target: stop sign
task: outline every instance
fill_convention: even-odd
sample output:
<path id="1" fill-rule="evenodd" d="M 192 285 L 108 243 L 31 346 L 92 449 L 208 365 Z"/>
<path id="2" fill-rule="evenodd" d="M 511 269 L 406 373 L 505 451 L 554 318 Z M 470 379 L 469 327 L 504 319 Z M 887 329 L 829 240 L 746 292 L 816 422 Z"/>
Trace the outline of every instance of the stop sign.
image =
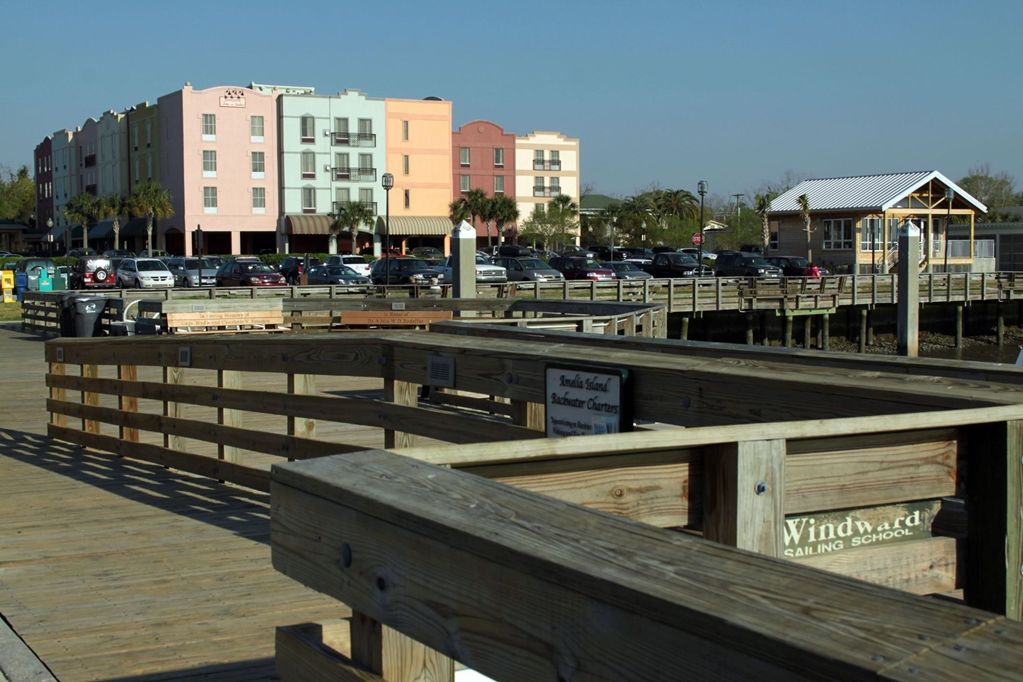
<path id="1" fill-rule="evenodd" d="M 700 246 L 703 242 L 703 236 L 701 232 L 697 232 L 692 234 L 691 240 L 693 245 Z"/>

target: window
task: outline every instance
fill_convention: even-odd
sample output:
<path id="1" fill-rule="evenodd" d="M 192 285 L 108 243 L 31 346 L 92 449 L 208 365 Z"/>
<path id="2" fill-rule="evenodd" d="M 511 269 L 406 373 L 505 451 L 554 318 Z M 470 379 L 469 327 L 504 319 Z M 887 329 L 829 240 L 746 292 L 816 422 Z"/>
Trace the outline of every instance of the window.
<path id="1" fill-rule="evenodd" d="M 335 153 L 335 161 L 334 165 L 335 169 L 335 179 L 339 179 L 336 176 L 340 173 L 350 173 L 350 158 L 348 153 Z"/>
<path id="2" fill-rule="evenodd" d="M 460 165 L 465 166 L 470 166 L 470 149 L 467 147 L 460 147 Z"/>
<path id="3" fill-rule="evenodd" d="M 373 168 L 373 161 L 372 154 L 359 154 L 359 165 L 360 171 L 369 173 Z"/>
<path id="4" fill-rule="evenodd" d="M 823 248 L 826 250 L 853 249 L 853 223 L 852 219 L 826 219 L 822 221 L 824 233 Z"/>
<path id="5" fill-rule="evenodd" d="M 504 167 L 504 148 L 494 148 L 494 157 L 493 162 L 495 167 Z"/>
<path id="6" fill-rule="evenodd" d="M 205 141 L 210 141 L 215 140 L 216 134 L 216 115 L 203 113 L 202 116 L 202 139 Z M 136 138 L 136 147 L 137 145 L 137 136 Z"/>
<path id="7" fill-rule="evenodd" d="M 264 117 L 260 115 L 253 115 L 250 120 L 250 142 L 264 142 Z"/>
<path id="8" fill-rule="evenodd" d="M 136 156 L 134 160 L 134 182 L 138 182 L 140 178 L 140 159 Z"/>
<path id="9" fill-rule="evenodd" d="M 204 213 L 216 213 L 218 204 L 217 187 L 204 186 L 203 190 L 204 202 Z"/>
<path id="10" fill-rule="evenodd" d="M 202 154 L 203 158 L 203 177 L 216 177 L 217 165 L 217 158 L 215 150 L 203 150 Z"/>
<path id="11" fill-rule="evenodd" d="M 350 142 L 349 131 L 349 119 L 342 117 L 334 117 L 335 144 L 347 144 Z"/>
<path id="12" fill-rule="evenodd" d="M 138 125 L 137 123 L 132 126 L 133 147 L 136 151 L 138 149 L 139 139 L 139 134 Z"/>
<path id="13" fill-rule="evenodd" d="M 410 190 L 406 188 L 403 192 L 403 204 L 406 209 L 410 208 Z"/>
<path id="14" fill-rule="evenodd" d="M 861 225 L 861 231 L 860 250 L 865 251 L 878 250 L 883 237 L 882 232 L 882 222 L 880 218 L 872 217 L 874 218 L 863 218 Z"/>
<path id="15" fill-rule="evenodd" d="M 494 194 L 504 194 L 505 190 L 505 176 L 494 176 Z"/>
<path id="16" fill-rule="evenodd" d="M 550 151 L 550 166 L 551 170 L 561 170 L 560 157 L 560 152 L 555 150 Z"/>
<path id="17" fill-rule="evenodd" d="M 339 206 L 348 203 L 350 200 L 350 189 L 346 187 L 342 188 L 336 188 L 335 193 L 335 201 Z"/>
<path id="18" fill-rule="evenodd" d="M 302 116 L 300 121 L 301 129 L 301 142 L 313 142 L 315 138 L 315 120 L 313 116 L 307 115 Z"/>
<path id="19" fill-rule="evenodd" d="M 403 155 L 402 159 L 403 169 L 403 175 L 409 175 L 410 169 L 410 159 L 409 155 Z"/>
<path id="20" fill-rule="evenodd" d="M 315 178 L 316 174 L 315 167 L 315 154 L 311 151 L 303 151 L 301 154 L 301 178 Z"/>
<path id="21" fill-rule="evenodd" d="M 402 141 L 409 141 L 409 120 L 402 120 Z"/>
<path id="22" fill-rule="evenodd" d="M 545 186 L 544 177 L 536 176 L 534 179 L 534 183 L 533 192 L 534 196 L 544 196 L 545 192 Z"/>
<path id="23" fill-rule="evenodd" d="M 769 221 L 769 238 L 768 249 L 775 250 L 779 249 L 779 237 L 780 223 L 777 221 Z"/>
<path id="24" fill-rule="evenodd" d="M 147 147 L 151 146 L 152 138 L 152 122 L 149 120 L 145 120 L 145 139 Z"/>
<path id="25" fill-rule="evenodd" d="M 359 202 L 369 207 L 373 207 L 373 188 L 359 188 Z"/>
<path id="26" fill-rule="evenodd" d="M 471 188 L 470 187 L 470 175 L 459 175 L 460 183 L 460 192 L 469 192 Z"/>
<path id="27" fill-rule="evenodd" d="M 358 131 L 360 136 L 368 138 L 373 134 L 372 119 L 364 119 L 360 118 L 358 121 Z"/>
<path id="28" fill-rule="evenodd" d="M 316 195 L 315 188 L 311 187 L 306 187 L 302 189 L 302 213 L 316 213 Z"/>
<path id="29" fill-rule="evenodd" d="M 261 151 L 253 151 L 251 154 L 251 173 L 253 178 L 261 178 L 265 177 L 265 153 Z"/>
<path id="30" fill-rule="evenodd" d="M 258 213 L 260 214 L 265 213 L 266 205 L 265 187 L 252 187 L 252 207 L 253 213 Z"/>
<path id="31" fill-rule="evenodd" d="M 147 179 L 152 179 L 153 175 L 153 157 L 151 154 L 147 156 Z"/>

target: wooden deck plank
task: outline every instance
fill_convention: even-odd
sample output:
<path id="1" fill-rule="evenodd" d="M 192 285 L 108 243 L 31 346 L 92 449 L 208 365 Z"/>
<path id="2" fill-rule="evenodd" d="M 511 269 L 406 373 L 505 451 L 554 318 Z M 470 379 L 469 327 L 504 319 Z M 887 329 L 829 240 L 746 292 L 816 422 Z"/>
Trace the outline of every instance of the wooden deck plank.
<path id="1" fill-rule="evenodd" d="M 131 678 L 166 679 L 268 680 L 272 678 L 275 627 L 344 616 L 344 607 L 274 572 L 269 561 L 269 496 L 192 477 L 143 462 L 90 452 L 46 439 L 46 424 L 43 343 L 7 325 L 0 327 L 0 376 L 4 376 L 4 407 L 0 414 L 0 516 L 3 520 L 3 540 L 0 544 L 0 611 L 31 649 L 64 681 Z M 159 413 L 161 404 L 140 399 L 139 411 Z M 150 368 L 139 368 L 139 379 L 156 379 Z M 163 444 L 156 435 L 141 433 L 140 440 Z M 99 405 L 117 406 L 104 395 Z M 116 429 L 101 433 L 117 436 Z"/>

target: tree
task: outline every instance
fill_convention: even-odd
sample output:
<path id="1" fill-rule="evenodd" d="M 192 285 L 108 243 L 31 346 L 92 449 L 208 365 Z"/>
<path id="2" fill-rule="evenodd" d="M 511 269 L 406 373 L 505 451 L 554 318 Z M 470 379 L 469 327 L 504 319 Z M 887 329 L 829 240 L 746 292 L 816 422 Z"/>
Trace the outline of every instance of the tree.
<path id="1" fill-rule="evenodd" d="M 480 209 L 480 218 L 483 224 L 487 234 L 487 241 L 488 251 L 492 250 L 493 242 L 489 222 L 496 219 L 494 197 L 487 197 L 482 203 Z"/>
<path id="2" fill-rule="evenodd" d="M 805 225 L 807 245 L 807 260 L 812 263 L 813 262 L 811 241 L 812 231 L 812 225 L 810 211 L 811 211 L 808 198 L 806 194 L 801 194 L 797 199 L 797 204 L 799 208 L 800 215 Z"/>
<path id="3" fill-rule="evenodd" d="M 520 215 L 516 201 L 511 197 L 504 194 L 497 194 L 491 200 L 492 216 L 495 222 L 499 239 L 503 239 L 504 228 L 506 224 L 516 222 Z"/>
<path id="4" fill-rule="evenodd" d="M 0 218 L 24 224 L 30 224 L 35 208 L 36 187 L 34 181 L 29 175 L 27 166 L 23 166 L 15 173 L 5 169 L 6 179 L 0 176 Z"/>
<path id="5" fill-rule="evenodd" d="M 113 218 L 114 249 L 120 249 L 119 233 L 120 231 L 120 217 L 125 211 L 126 207 L 126 203 L 122 197 L 118 194 L 109 194 L 98 199 L 96 205 L 97 219 Z"/>
<path id="6" fill-rule="evenodd" d="M 145 216 L 147 220 L 146 225 L 146 250 L 148 254 L 152 254 L 152 232 L 154 219 L 166 218 L 174 215 L 171 197 L 168 191 L 154 181 L 147 181 L 136 186 L 127 202 L 128 209 L 130 214 L 137 217 Z"/>
<path id="7" fill-rule="evenodd" d="M 96 220 L 98 216 L 98 201 L 91 193 L 83 192 L 72 197 L 64 207 L 64 214 L 70 223 L 80 223 L 83 230 L 83 249 L 88 249 L 88 232 L 90 227 Z M 68 229 L 72 229 L 69 224 Z"/>
<path id="8" fill-rule="evenodd" d="M 764 249 L 764 253 L 767 253 L 770 240 L 770 233 L 769 214 L 771 203 L 776 196 L 771 190 L 766 190 L 765 192 L 756 194 L 754 198 L 754 209 L 756 213 L 760 218 L 762 231 L 761 232 L 762 244 Z"/>
<path id="9" fill-rule="evenodd" d="M 449 204 L 449 218 L 453 225 L 458 225 L 470 218 L 470 213 L 468 205 L 464 198 L 460 198 L 453 201 Z"/>
<path id="10" fill-rule="evenodd" d="M 484 190 L 478 188 L 474 188 L 467 192 L 464 198 L 471 217 L 471 223 L 475 226 L 478 218 L 483 214 L 486 209 L 486 205 L 488 198 Z"/>
<path id="11" fill-rule="evenodd" d="M 1015 179 L 1010 175 L 1004 172 L 992 174 L 988 165 L 984 164 L 977 167 L 971 168 L 966 176 L 959 180 L 958 185 L 988 207 L 988 219 L 995 222 L 1012 218 L 1001 210 L 1010 206 L 1017 205 L 1019 199 L 1015 191 Z"/>
<path id="12" fill-rule="evenodd" d="M 358 229 L 360 225 L 373 226 L 375 218 L 375 213 L 367 203 L 357 202 L 343 202 L 338 208 L 337 212 L 328 214 L 332 221 L 330 225 L 332 246 L 331 253 L 337 253 L 337 239 L 343 228 L 351 232 L 351 253 L 355 255 L 356 251 Z"/>

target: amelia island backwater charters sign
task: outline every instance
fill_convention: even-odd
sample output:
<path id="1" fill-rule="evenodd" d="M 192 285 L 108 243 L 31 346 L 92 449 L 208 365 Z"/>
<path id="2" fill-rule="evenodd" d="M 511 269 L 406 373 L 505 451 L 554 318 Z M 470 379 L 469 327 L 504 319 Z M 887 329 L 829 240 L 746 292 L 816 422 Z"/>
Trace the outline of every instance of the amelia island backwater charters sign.
<path id="1" fill-rule="evenodd" d="M 552 437 L 614 433 L 632 430 L 631 384 L 627 370 L 622 369 L 579 365 L 547 365 L 545 373 L 546 415 L 546 435 Z"/>

